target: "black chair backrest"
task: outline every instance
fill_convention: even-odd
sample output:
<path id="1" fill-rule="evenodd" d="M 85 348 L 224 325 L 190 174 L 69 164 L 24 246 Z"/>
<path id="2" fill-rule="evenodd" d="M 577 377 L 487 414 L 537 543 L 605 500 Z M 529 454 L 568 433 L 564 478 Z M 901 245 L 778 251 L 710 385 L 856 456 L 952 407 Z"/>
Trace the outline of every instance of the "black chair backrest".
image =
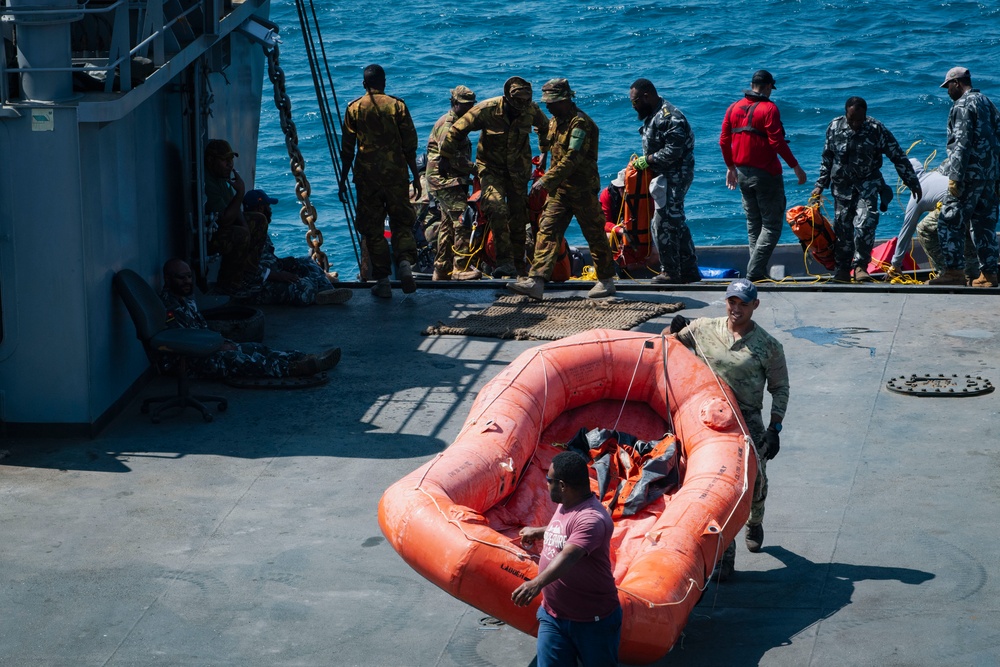
<path id="1" fill-rule="evenodd" d="M 129 269 L 124 269 L 115 274 L 113 284 L 117 292 L 121 297 L 135 325 L 138 338 L 146 344 L 153 336 L 166 328 L 166 309 L 156 292 L 144 279 L 135 272 Z"/>

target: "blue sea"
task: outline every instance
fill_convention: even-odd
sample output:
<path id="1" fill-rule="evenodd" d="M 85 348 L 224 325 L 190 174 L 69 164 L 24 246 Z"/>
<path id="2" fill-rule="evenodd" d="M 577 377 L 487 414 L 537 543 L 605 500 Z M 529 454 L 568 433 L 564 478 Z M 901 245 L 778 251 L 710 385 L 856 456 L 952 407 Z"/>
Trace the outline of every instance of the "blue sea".
<path id="1" fill-rule="evenodd" d="M 728 105 L 741 97 L 755 69 L 769 69 L 778 83 L 772 98 L 780 110 L 791 148 L 810 179 L 801 187 L 784 164 L 788 206 L 805 203 L 818 173 L 825 129 L 851 95 L 867 99 L 869 115 L 883 121 L 910 155 L 937 164 L 944 156 L 950 98 L 939 86 L 947 69 L 958 64 L 970 68 L 974 85 L 1000 103 L 1000 8 L 997 3 L 960 0 L 914 3 L 880 1 L 714 0 L 620 3 L 584 1 L 373 0 L 315 3 L 340 109 L 362 93 L 362 68 L 377 62 L 387 71 L 387 92 L 407 101 L 423 145 L 436 119 L 448 109 L 449 89 L 461 83 L 475 90 L 480 100 L 501 94 L 504 81 L 515 74 L 533 82 L 537 102 L 542 84 L 552 77 L 568 77 L 578 104 L 601 128 L 600 169 L 606 185 L 641 147 L 637 119 L 627 97 L 630 84 L 639 77 L 651 78 L 661 95 L 685 112 L 696 135 L 696 175 L 686 200 L 687 217 L 696 245 L 746 244 L 745 223 L 738 193 L 725 188 L 725 167 L 718 145 L 719 128 Z M 354 252 L 340 203 L 293 0 L 272 0 L 271 18 L 281 26 L 281 56 L 312 193 L 331 266 L 345 277 L 356 275 Z M 255 185 L 278 197 L 271 234 L 280 253 L 305 255 L 307 248 L 278 117 L 265 80 Z M 879 236 L 894 236 L 903 218 L 899 198 L 880 221 Z M 571 243 L 584 243 L 574 222 L 567 236 Z M 882 171 L 890 185 L 898 179 L 888 161 Z M 795 242 L 787 227 L 782 242 Z"/>

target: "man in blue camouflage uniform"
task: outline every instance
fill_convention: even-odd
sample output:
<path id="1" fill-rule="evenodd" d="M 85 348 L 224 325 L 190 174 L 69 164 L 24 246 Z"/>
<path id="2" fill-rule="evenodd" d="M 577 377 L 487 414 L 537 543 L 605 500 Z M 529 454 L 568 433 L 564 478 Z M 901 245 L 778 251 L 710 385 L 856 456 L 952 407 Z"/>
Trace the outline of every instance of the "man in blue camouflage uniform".
<path id="1" fill-rule="evenodd" d="M 239 343 L 225 339 L 222 349 L 207 357 L 189 359 L 188 368 L 197 376 L 208 378 L 243 377 L 265 378 L 304 377 L 333 368 L 339 361 L 341 354 L 340 348 L 332 348 L 319 355 L 306 354 L 296 351 L 276 351 L 262 344 L 249 342 Z M 167 311 L 167 326 L 171 328 L 207 329 L 208 325 L 192 296 L 194 288 L 192 271 L 187 263 L 174 257 L 163 265 L 164 286 L 160 297 Z M 172 365 L 168 359 L 164 365 L 168 367 Z"/>
<path id="2" fill-rule="evenodd" d="M 643 125 L 639 129 L 642 139 L 643 154 L 631 163 L 638 170 L 650 169 L 665 180 L 666 200 L 662 206 L 658 203 L 650 226 L 660 258 L 661 273 L 652 280 L 656 283 L 673 284 L 697 282 L 701 279 L 693 240 L 685 218 L 684 199 L 694 177 L 694 134 L 684 114 L 677 108 L 659 96 L 652 82 L 647 79 L 638 79 L 632 85 L 629 92 L 630 101 Z"/>
<path id="3" fill-rule="evenodd" d="M 410 202 L 409 188 L 411 184 L 417 199 L 423 191 L 416 162 L 417 134 L 407 106 L 401 99 L 385 94 L 386 77 L 382 66 L 372 64 L 365 68 L 363 83 L 367 93 L 350 103 L 345 113 L 342 131 L 341 156 L 342 170 L 339 181 L 339 197 L 346 202 L 348 171 L 352 169 L 357 198 L 355 227 L 365 242 L 370 257 L 372 277 L 377 281 L 371 292 L 378 298 L 391 298 L 390 274 L 392 269 L 392 259 L 396 261 L 398 275 L 404 293 L 413 293 L 417 288 L 411 270 L 417 259 L 417 247 L 413 232 L 415 212 Z M 388 216 L 392 239 L 392 257 L 384 232 L 384 224 Z M 407 172 L 408 167 L 413 178 L 411 183 Z"/>
<path id="4" fill-rule="evenodd" d="M 879 216 L 879 193 L 884 184 L 881 172 L 884 154 L 893 163 L 899 176 L 918 200 L 922 195 L 919 180 L 905 154 L 890 131 L 878 120 L 867 116 L 867 103 L 861 97 L 850 97 L 845 104 L 845 115 L 835 118 L 827 128 L 820 172 L 810 198 L 817 199 L 828 185 L 834 200 L 834 252 L 836 267 L 833 281 L 850 283 L 852 267 L 854 283 L 868 282 L 872 280 L 866 270 L 871 258 Z"/>
<path id="5" fill-rule="evenodd" d="M 682 316 L 675 317 L 670 328 L 680 342 L 704 359 L 732 390 L 758 454 L 758 474 L 754 484 L 752 504 L 745 537 L 747 547 L 750 552 L 760 552 L 763 540 L 762 524 L 768 490 L 767 463 L 778 454 L 780 447 L 780 433 L 789 398 L 789 377 L 782 345 L 751 319 L 759 304 L 757 289 L 751 281 L 742 278 L 733 281 L 726 290 L 726 318 L 701 318 L 689 321 Z M 720 564 L 720 579 L 728 578 L 734 569 L 735 547 L 735 541 L 727 547 Z M 766 429 L 762 420 L 763 398 L 765 387 L 771 395 L 770 420 Z"/>
<path id="6" fill-rule="evenodd" d="M 980 266 L 980 276 L 971 282 L 974 287 L 997 287 L 1000 252 L 996 235 L 1000 196 L 1000 114 L 994 104 L 977 89 L 972 88 L 970 71 L 962 66 L 949 69 L 942 87 L 947 88 L 949 96 L 954 102 L 948 120 L 947 158 L 938 169 L 949 179 L 948 193 L 944 197 L 939 218 L 938 233 L 944 268 L 942 275 L 931 280 L 929 284 L 950 285 L 964 284 L 963 257 L 965 230 L 970 228 Z"/>
<path id="7" fill-rule="evenodd" d="M 548 196 L 539 220 L 539 229 L 529 278 L 508 285 L 509 289 L 537 300 L 542 297 L 545 284 L 551 277 L 565 233 L 571 220 L 575 216 L 589 247 L 599 282 L 588 292 L 589 299 L 613 296 L 616 290 L 614 282 L 615 270 L 610 247 L 604 229 L 604 216 L 599 202 L 600 180 L 598 165 L 599 129 L 593 120 L 577 108 L 573 100 L 575 94 L 565 77 L 549 80 L 544 86 L 542 101 L 552 116 L 548 133 L 551 155 L 551 168 L 532 185 L 531 194 L 548 192 Z"/>
<path id="8" fill-rule="evenodd" d="M 477 104 L 454 123 L 439 148 L 439 173 L 446 177 L 458 173 L 457 164 L 451 163 L 460 153 L 470 132 L 481 131 L 476 153 L 476 165 L 481 184 L 482 208 L 494 237 L 497 263 L 492 277 L 527 276 L 528 265 L 525 255 L 528 220 L 528 203 L 527 190 L 532 171 L 532 155 L 530 136 L 533 126 L 538 135 L 539 152 L 544 154 L 548 152 L 547 136 L 549 120 L 533 100 L 531 83 L 515 75 L 505 82 L 503 96 L 487 99 Z M 543 154 L 541 168 L 545 167 Z"/>
<path id="9" fill-rule="evenodd" d="M 319 265 L 309 257 L 277 257 L 269 233 L 265 238 L 260 258 L 256 287 L 248 296 L 237 301 L 254 305 L 293 305 L 297 306 L 343 304 L 354 295 L 350 289 L 333 287 L 328 276 Z M 279 202 L 261 189 L 247 191 L 243 201 L 245 219 L 249 221 L 258 220 L 257 224 L 263 224 L 267 230 L 272 218 L 271 205 Z"/>
<path id="10" fill-rule="evenodd" d="M 476 102 L 476 93 L 462 84 L 451 90 L 449 111 L 438 119 L 432 129 L 427 145 L 427 162 L 426 177 L 430 192 L 438 203 L 443 218 L 437 231 L 437 251 L 434 263 L 433 280 L 474 280 L 481 277 L 481 271 L 473 265 L 470 250 L 471 229 L 465 227 L 464 215 L 468 205 L 470 174 L 476 170 L 471 160 L 471 143 L 467 136 L 460 143 L 458 152 L 453 155 L 455 172 L 446 176 L 440 173 L 440 146 L 455 122 L 473 108 Z"/>

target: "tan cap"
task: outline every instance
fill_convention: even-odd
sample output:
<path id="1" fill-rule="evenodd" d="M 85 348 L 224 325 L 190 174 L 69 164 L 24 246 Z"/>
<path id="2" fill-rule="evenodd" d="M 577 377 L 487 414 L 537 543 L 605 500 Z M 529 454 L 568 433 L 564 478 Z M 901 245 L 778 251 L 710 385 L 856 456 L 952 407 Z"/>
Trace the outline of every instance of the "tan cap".
<path id="1" fill-rule="evenodd" d="M 621 169 L 618 173 L 615 179 L 611 180 L 611 184 L 616 187 L 624 187 L 626 174 L 626 169 Z"/>
<path id="2" fill-rule="evenodd" d="M 555 78 L 550 80 L 542 86 L 542 97 L 541 101 L 544 103 L 551 103 L 566 100 L 570 100 L 575 94 L 570 87 L 568 80 L 564 78 Z"/>
<path id="3" fill-rule="evenodd" d="M 526 80 L 520 77 L 515 76 L 510 78 L 505 82 L 504 89 L 505 96 L 512 98 L 516 98 L 530 100 L 532 95 L 532 91 L 531 84 Z"/>
<path id="4" fill-rule="evenodd" d="M 971 79 L 971 74 L 967 68 L 957 66 L 948 70 L 944 81 L 940 87 L 945 89 L 951 81 L 957 79 L 967 78 Z"/>
<path id="5" fill-rule="evenodd" d="M 206 157 L 210 155 L 225 158 L 232 156 L 239 157 L 238 153 L 233 151 L 231 146 L 226 140 L 214 139 L 207 142 L 204 151 Z"/>
<path id="6" fill-rule="evenodd" d="M 476 103 L 476 94 L 469 88 L 463 85 L 458 85 L 450 91 L 451 97 L 451 101 L 455 103 Z"/>

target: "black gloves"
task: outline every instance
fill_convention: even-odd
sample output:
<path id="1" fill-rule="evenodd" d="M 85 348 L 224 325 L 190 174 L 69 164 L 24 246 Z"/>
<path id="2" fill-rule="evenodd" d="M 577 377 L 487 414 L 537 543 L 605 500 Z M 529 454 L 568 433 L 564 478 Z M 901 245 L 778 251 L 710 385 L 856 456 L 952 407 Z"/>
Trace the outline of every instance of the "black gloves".
<path id="1" fill-rule="evenodd" d="M 686 327 L 690 323 L 689 319 L 679 314 L 672 319 L 669 329 L 670 334 L 676 334 Z"/>
<path id="2" fill-rule="evenodd" d="M 780 449 L 780 441 L 779 432 L 771 426 L 767 430 L 764 436 L 764 442 L 766 446 L 765 450 L 763 454 L 767 460 L 771 460 L 776 457 Z"/>

